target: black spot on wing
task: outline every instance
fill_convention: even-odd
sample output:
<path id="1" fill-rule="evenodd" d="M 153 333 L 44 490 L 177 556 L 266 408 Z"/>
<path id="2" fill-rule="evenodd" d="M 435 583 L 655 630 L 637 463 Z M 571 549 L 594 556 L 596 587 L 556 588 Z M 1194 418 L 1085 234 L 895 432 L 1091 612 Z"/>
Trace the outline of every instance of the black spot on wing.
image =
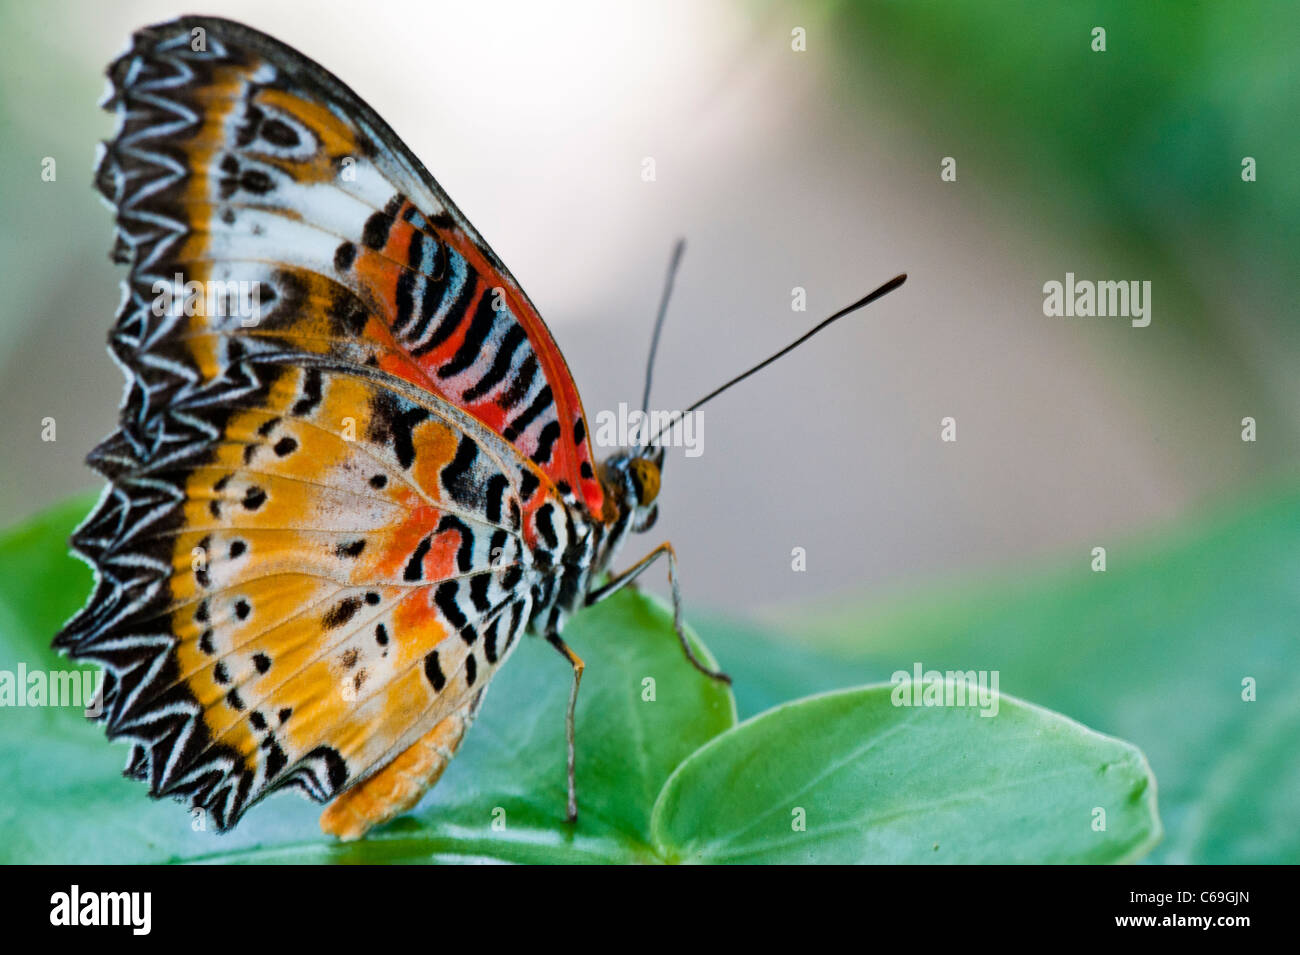
<path id="1" fill-rule="evenodd" d="M 413 316 L 415 287 L 418 273 L 408 270 L 403 270 L 398 279 L 395 294 L 396 314 L 391 326 L 394 332 L 400 334 Z"/>
<path id="2" fill-rule="evenodd" d="M 486 515 L 487 519 L 490 523 L 499 524 L 502 517 L 502 506 L 505 493 L 509 486 L 509 482 L 504 475 L 498 473 L 492 475 L 488 480 L 485 493 Z"/>
<path id="3" fill-rule="evenodd" d="M 409 270 L 420 271 L 423 264 L 424 248 L 425 242 L 429 241 L 423 232 L 416 229 L 411 232 L 408 248 L 407 263 Z M 409 215 L 404 217 L 409 221 L 411 217 Z"/>
<path id="4" fill-rule="evenodd" d="M 368 248 L 377 251 L 383 249 L 387 242 L 390 230 L 394 222 L 394 216 L 386 211 L 379 211 L 372 214 L 365 223 L 363 230 L 362 242 Z"/>
<path id="5" fill-rule="evenodd" d="M 431 548 L 432 540 L 431 535 L 426 535 L 415 548 L 404 570 L 403 578 L 408 581 L 417 581 L 423 578 L 423 561 Z"/>
<path id="6" fill-rule="evenodd" d="M 470 585 L 469 589 L 471 601 L 478 613 L 486 613 L 491 607 L 488 596 L 488 590 L 493 577 L 490 573 L 479 573 L 470 578 Z"/>
<path id="7" fill-rule="evenodd" d="M 284 769 L 288 762 L 286 755 L 273 736 L 269 736 L 262 745 L 267 751 L 265 766 L 267 779 L 272 779 Z"/>
<path id="8" fill-rule="evenodd" d="M 349 270 L 354 262 L 356 257 L 357 250 L 355 245 L 349 241 L 345 241 L 338 246 L 335 252 L 334 259 L 335 270 L 341 273 Z"/>
<path id="9" fill-rule="evenodd" d="M 358 539 L 341 543 L 336 548 L 336 555 L 341 558 L 356 558 L 360 556 L 366 545 L 366 541 L 359 537 Z"/>
<path id="10" fill-rule="evenodd" d="M 370 437 L 378 443 L 390 445 L 402 468 L 409 469 L 414 462 L 415 452 L 413 436 L 414 428 L 429 418 L 429 413 L 424 409 L 404 401 L 391 394 L 382 393 L 375 396 L 371 403 Z"/>
<path id="11" fill-rule="evenodd" d="M 553 520 L 554 516 L 554 505 L 547 503 L 537 510 L 534 520 L 538 530 L 548 547 L 553 550 L 558 547 L 558 536 L 555 529 Z"/>
<path id="12" fill-rule="evenodd" d="M 560 436 L 561 429 L 558 421 L 553 420 L 544 425 L 538 440 L 538 446 L 532 456 L 532 460 L 539 465 L 544 464 L 550 460 L 554 445 Z"/>
<path id="13" fill-rule="evenodd" d="M 335 333 L 346 337 L 357 337 L 362 335 L 369 319 L 369 312 L 359 297 L 348 288 L 341 286 L 335 286 L 332 291 L 327 313 Z"/>
<path id="14" fill-rule="evenodd" d="M 526 468 L 521 468 L 521 473 L 520 496 L 523 501 L 527 502 L 539 486 L 541 482 L 532 471 L 533 470 Z"/>
<path id="15" fill-rule="evenodd" d="M 343 625 L 353 617 L 361 605 L 361 598 L 354 596 L 349 596 L 328 610 L 322 618 L 322 625 L 329 630 Z"/>
<path id="16" fill-rule="evenodd" d="M 298 416 L 305 416 L 311 413 L 320 403 L 322 399 L 322 378 L 320 368 L 309 368 L 304 371 L 301 396 L 292 409 L 292 413 Z"/>
<path id="17" fill-rule="evenodd" d="M 449 531 L 455 531 L 459 536 L 459 545 L 457 549 L 457 569 L 463 573 L 467 572 L 472 568 L 473 558 L 474 534 L 470 527 L 458 518 L 452 515 L 444 515 L 440 520 L 435 533 L 439 534 Z"/>
<path id="18" fill-rule="evenodd" d="M 483 488 L 475 484 L 474 479 L 473 465 L 477 458 L 479 451 L 475 442 L 466 436 L 461 436 L 455 456 L 441 471 L 442 482 L 449 496 L 458 504 L 464 507 L 475 509 L 480 505 Z"/>
<path id="19" fill-rule="evenodd" d="M 298 134 L 290 125 L 276 118 L 268 118 L 260 125 L 260 135 L 264 140 L 272 145 L 282 148 L 290 149 L 298 146 L 300 141 Z"/>
<path id="20" fill-rule="evenodd" d="M 426 655 L 424 667 L 426 677 L 435 691 L 440 693 L 446 684 L 446 678 L 441 668 L 438 653 L 435 649 Z"/>
<path id="21" fill-rule="evenodd" d="M 239 179 L 239 186 L 244 191 L 256 195 L 265 195 L 273 190 L 274 184 L 267 172 L 259 169 L 248 169 L 243 172 Z"/>
<path id="22" fill-rule="evenodd" d="M 434 599 L 435 604 L 452 627 L 459 629 L 465 627 L 468 621 L 455 599 L 459 589 L 458 582 L 454 580 L 442 582 L 435 590 Z"/>

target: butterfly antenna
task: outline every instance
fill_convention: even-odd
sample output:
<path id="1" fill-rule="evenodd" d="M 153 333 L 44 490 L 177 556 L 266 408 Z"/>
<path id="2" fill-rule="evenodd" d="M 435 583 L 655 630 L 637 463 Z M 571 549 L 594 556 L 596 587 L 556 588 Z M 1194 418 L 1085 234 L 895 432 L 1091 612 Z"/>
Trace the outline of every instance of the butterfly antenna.
<path id="1" fill-rule="evenodd" d="M 664 321 L 675 278 L 684 249 L 685 241 L 682 237 L 675 242 L 669 264 L 656 320 L 654 325 L 646 369 L 645 383 L 641 407 L 644 412 L 648 413 L 653 369 L 662 328 Z"/>
<path id="2" fill-rule="evenodd" d="M 764 360 L 726 382 L 695 402 L 682 412 L 676 412 L 670 419 L 650 440 L 651 445 L 665 431 L 672 427 L 679 418 L 692 412 L 730 388 L 771 364 L 799 346 L 838 320 L 864 307 L 900 287 L 906 281 L 907 275 L 903 272 L 853 303 L 840 310 L 824 320 L 800 337 Z"/>

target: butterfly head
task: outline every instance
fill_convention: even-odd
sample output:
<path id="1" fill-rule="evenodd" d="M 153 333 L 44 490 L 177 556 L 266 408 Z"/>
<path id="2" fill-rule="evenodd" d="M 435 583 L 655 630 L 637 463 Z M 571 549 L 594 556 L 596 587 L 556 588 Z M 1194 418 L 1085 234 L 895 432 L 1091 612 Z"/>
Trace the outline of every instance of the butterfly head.
<path id="1" fill-rule="evenodd" d="M 622 451 L 606 459 L 602 465 L 601 474 L 607 502 L 606 523 L 620 525 L 634 532 L 642 532 L 650 529 L 656 522 L 658 515 L 657 498 L 660 488 L 665 449 L 661 446 L 636 448 Z"/>

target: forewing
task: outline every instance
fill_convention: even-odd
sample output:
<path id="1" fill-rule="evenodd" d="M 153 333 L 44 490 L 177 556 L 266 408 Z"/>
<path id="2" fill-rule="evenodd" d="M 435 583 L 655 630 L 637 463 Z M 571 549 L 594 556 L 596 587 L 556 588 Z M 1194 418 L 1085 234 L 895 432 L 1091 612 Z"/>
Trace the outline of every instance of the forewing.
<path id="1" fill-rule="evenodd" d="M 141 405 L 147 412 L 217 370 L 224 338 L 238 338 L 251 350 L 303 351 L 382 368 L 466 410 L 536 464 L 564 494 L 573 493 L 594 516 L 604 509 L 579 395 L 564 360 L 536 309 L 503 264 L 388 125 L 332 74 L 290 48 L 250 28 L 215 18 L 188 17 L 137 32 L 130 50 L 109 68 L 112 90 L 107 104 L 122 121 L 97 170 L 97 184 L 118 211 L 118 259 L 133 266 L 112 347 L 126 363 L 146 342 L 156 367 Z M 196 297 L 185 289 L 198 290 L 204 313 L 160 316 L 151 309 L 162 293 L 190 305 Z M 170 365 L 168 344 L 186 351 L 196 360 Z"/>

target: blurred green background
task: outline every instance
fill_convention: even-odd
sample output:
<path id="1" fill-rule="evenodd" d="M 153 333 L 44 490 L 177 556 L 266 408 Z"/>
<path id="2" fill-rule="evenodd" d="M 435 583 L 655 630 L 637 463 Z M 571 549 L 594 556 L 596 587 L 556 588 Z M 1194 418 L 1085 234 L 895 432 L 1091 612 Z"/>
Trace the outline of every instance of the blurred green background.
<path id="1" fill-rule="evenodd" d="M 673 236 L 689 241 L 659 359 L 654 404 L 678 408 L 899 270 L 911 275 L 905 288 L 710 406 L 700 458 L 670 457 L 657 535 L 678 545 L 689 614 L 736 680 L 742 715 L 810 690 L 887 677 L 896 668 L 1001 669 L 1003 689 L 1136 743 L 1152 760 L 1167 834 L 1156 861 L 1300 861 L 1300 653 L 1300 338 L 1295 285 L 1299 223 L 1300 9 L 1294 3 L 955 3 L 369 4 L 362 20 L 354 3 L 211 3 L 207 11 L 246 21 L 301 48 L 355 87 L 407 140 L 529 289 L 569 359 L 590 415 L 637 399 L 651 313 Z M 96 106 L 105 66 L 133 28 L 183 12 L 161 2 L 0 6 L 0 253 L 7 264 L 0 319 L 3 396 L 0 519 L 7 524 L 98 482 L 80 460 L 113 425 L 121 378 L 102 350 L 120 278 L 107 261 L 111 220 L 88 186 L 94 143 L 112 130 Z M 1152 322 L 1043 316 L 1042 286 L 1066 276 L 1152 282 Z M 957 443 L 939 442 L 942 417 L 958 420 Z M 1107 573 L 1090 571 L 1094 546 L 1107 547 Z M 807 289 L 808 312 L 791 312 L 792 288 Z M 940 181 L 942 158 L 956 159 L 957 182 Z M 1244 416 L 1257 420 L 1258 441 L 1240 440 Z M 56 418 L 57 442 L 41 441 L 43 418 Z M 807 571 L 791 571 L 793 547 L 806 549 Z M 1241 700 L 1244 678 L 1258 680 L 1257 702 Z M 1093 28 L 1106 29 L 1106 52 L 1091 50 Z M 1241 180 L 1245 156 L 1256 159 L 1257 181 Z M 57 160 L 56 181 L 41 180 L 44 158 Z M 641 179 L 644 158 L 655 158 L 656 181 Z M 392 56 L 395 34 L 416 52 Z"/>

